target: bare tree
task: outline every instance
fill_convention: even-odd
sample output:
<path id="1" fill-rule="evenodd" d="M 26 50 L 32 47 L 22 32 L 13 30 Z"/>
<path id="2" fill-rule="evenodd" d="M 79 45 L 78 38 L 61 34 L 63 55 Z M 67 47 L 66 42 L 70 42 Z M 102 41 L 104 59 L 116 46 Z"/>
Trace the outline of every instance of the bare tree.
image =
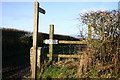
<path id="1" fill-rule="evenodd" d="M 80 13 L 80 18 L 78 19 L 81 19 L 83 23 L 87 25 L 90 24 L 91 24 L 96 34 L 100 36 L 102 38 L 100 39 L 109 38 L 117 38 L 120 33 L 120 26 L 118 25 L 119 21 L 118 23 L 119 14 L 117 10 L 113 10 L 111 11 L 98 11 L 94 12 L 92 11 L 87 13 L 81 14 Z"/>

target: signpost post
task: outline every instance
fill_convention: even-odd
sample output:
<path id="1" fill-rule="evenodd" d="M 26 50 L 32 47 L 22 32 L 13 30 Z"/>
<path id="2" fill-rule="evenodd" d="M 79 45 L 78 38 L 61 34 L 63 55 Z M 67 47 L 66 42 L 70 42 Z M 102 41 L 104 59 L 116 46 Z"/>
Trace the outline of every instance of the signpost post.
<path id="1" fill-rule="evenodd" d="M 32 55 L 33 59 L 32 57 L 33 61 L 32 59 L 32 66 L 31 64 L 32 68 L 31 71 L 32 69 L 32 78 L 35 78 L 33 79 L 37 80 L 37 54 L 38 44 L 37 46 L 38 33 L 39 19 L 39 12 L 43 13 L 44 14 L 45 14 L 45 10 L 44 10 L 41 8 L 39 8 L 39 2 L 35 2 L 34 5 L 34 25 L 33 38 L 33 53 L 32 51 L 33 57 Z"/>

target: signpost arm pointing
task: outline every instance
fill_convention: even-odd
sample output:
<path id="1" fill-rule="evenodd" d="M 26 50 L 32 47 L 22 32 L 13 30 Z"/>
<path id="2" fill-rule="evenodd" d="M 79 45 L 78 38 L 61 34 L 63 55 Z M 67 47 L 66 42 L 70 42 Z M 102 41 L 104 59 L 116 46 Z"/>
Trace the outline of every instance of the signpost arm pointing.
<path id="1" fill-rule="evenodd" d="M 39 7 L 39 12 L 45 14 L 46 13 L 45 10 Z"/>

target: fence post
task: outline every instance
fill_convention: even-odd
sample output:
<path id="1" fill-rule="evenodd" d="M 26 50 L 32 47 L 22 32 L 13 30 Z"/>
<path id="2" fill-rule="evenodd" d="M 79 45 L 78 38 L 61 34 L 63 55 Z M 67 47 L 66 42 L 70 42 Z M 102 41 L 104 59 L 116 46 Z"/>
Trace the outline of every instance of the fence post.
<path id="1" fill-rule="evenodd" d="M 32 72 L 33 70 L 32 74 L 32 78 L 34 78 L 36 80 L 37 78 L 37 47 L 38 49 L 37 41 L 38 33 L 38 29 L 39 15 L 39 4 L 40 3 L 36 2 L 34 4 L 34 25 L 33 38 L 33 62 L 32 66 L 33 64 Z"/>
<path id="2" fill-rule="evenodd" d="M 88 26 L 88 40 L 90 41 L 92 38 L 92 25 L 90 23 Z"/>
<path id="3" fill-rule="evenodd" d="M 39 68 L 40 70 L 41 68 L 41 59 L 42 51 L 42 47 L 38 47 L 38 48 L 37 52 L 38 50 L 37 58 L 37 65 Z"/>
<path id="4" fill-rule="evenodd" d="M 33 72 L 33 57 L 34 59 L 33 54 L 34 56 L 33 51 L 33 47 L 31 47 L 30 50 L 30 60 L 31 72 Z"/>
<path id="5" fill-rule="evenodd" d="M 58 63 L 60 61 L 60 57 L 58 57 Z"/>
<path id="6" fill-rule="evenodd" d="M 54 25 L 51 24 L 50 27 L 49 36 L 49 40 L 51 40 L 52 42 L 53 38 L 54 30 Z M 53 44 L 49 44 L 49 52 L 50 56 L 49 57 L 49 61 L 52 61 L 53 47 Z"/>
<path id="7" fill-rule="evenodd" d="M 92 25 L 90 23 L 88 26 L 88 50 L 90 50 L 91 46 L 92 34 Z"/>
<path id="8" fill-rule="evenodd" d="M 41 70 L 41 57 L 42 51 L 42 47 L 38 47 L 37 52 L 38 52 L 37 57 L 37 65 Z M 33 64 L 34 62 L 34 56 L 33 51 L 33 47 L 31 47 L 30 52 L 30 59 L 31 71 L 34 72 L 33 70 L 34 66 Z"/>

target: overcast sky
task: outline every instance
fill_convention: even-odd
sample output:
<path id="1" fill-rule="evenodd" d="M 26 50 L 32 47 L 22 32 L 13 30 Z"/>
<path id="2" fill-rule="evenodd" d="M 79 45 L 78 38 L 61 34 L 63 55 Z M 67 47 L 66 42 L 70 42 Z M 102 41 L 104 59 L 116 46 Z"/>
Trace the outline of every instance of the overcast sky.
<path id="1" fill-rule="evenodd" d="M 87 11 L 96 10 L 109 10 L 118 9 L 118 3 L 116 2 L 41 2 L 39 6 L 46 10 L 46 14 L 44 15 L 40 13 L 39 24 L 39 32 L 49 33 L 49 26 L 50 24 L 54 24 L 55 26 L 55 33 L 58 34 L 75 35 L 78 33 L 79 33 L 78 27 L 80 24 L 80 22 L 75 18 L 77 18 L 80 16 L 77 14 L 82 13 Z M 21 29 L 19 30 L 33 31 L 33 21 L 34 17 L 33 15 L 34 7 L 34 3 L 32 2 L 2 2 L 2 26 L 0 27 L 8 28 Z M 83 26 L 83 29 L 87 31 L 87 27 Z"/>

